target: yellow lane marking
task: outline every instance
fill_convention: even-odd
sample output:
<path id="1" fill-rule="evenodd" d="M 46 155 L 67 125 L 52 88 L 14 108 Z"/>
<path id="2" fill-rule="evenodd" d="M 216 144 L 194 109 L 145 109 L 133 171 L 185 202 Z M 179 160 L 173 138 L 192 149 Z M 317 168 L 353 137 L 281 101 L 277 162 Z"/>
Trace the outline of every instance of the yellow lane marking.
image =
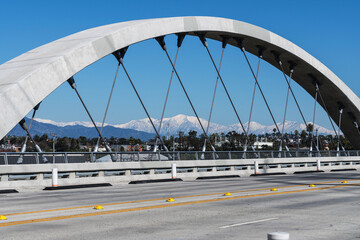
<path id="1" fill-rule="evenodd" d="M 95 204 L 91 205 L 74 207 L 61 208 L 53 209 L 41 210 L 24 212 L 14 213 L 4 214 L 2 215 L 8 216 L 12 216 L 28 214 L 42 213 L 60 211 L 72 210 L 88 208 L 93 208 Z M 155 201 L 162 201 L 167 199 L 169 198 L 159 198 L 157 199 L 152 199 L 138 200 L 122 202 L 112 203 L 102 204 L 102 206 L 110 206 L 128 204 L 135 203 L 139 203 Z M 206 196 L 219 195 L 223 195 L 223 191 L 222 193 L 213 193 L 203 194 L 193 195 L 175 197 L 178 199 L 181 198 L 189 198 Z M 254 192 L 257 191 L 265 191 L 271 189 L 271 187 L 267 187 L 269 188 L 264 188 L 252 189 L 235 191 L 229 192 L 232 193 Z M 278 189 L 307 186 L 307 184 L 302 184 L 298 185 L 294 185 L 277 187 Z M 340 182 L 340 180 L 336 180 L 338 181 L 331 181 L 315 183 L 316 185 L 331 183 Z M 360 180 L 360 179 L 353 179 L 349 180 L 346 181 L 355 181 Z"/>
<path id="2" fill-rule="evenodd" d="M 240 196 L 233 197 L 212 199 L 192 201 L 187 202 L 166 204 L 156 205 L 144 207 L 131 208 L 125 209 L 105 211 L 88 213 L 63 216 L 44 218 L 28 220 L 0 223 L 0 227 L 12 226 L 17 225 L 33 223 L 53 221 L 60 220 L 77 218 L 84 217 L 96 216 L 112 214 L 118 213 L 138 211 L 163 208 L 179 206 L 190 205 L 194 204 L 215 202 L 231 200 L 257 197 L 277 195 L 305 192 L 321 190 L 330 189 L 360 185 L 360 183 L 355 184 L 347 185 L 341 185 L 326 187 L 306 189 L 289 191 L 281 192 L 276 192 L 259 194 Z"/>

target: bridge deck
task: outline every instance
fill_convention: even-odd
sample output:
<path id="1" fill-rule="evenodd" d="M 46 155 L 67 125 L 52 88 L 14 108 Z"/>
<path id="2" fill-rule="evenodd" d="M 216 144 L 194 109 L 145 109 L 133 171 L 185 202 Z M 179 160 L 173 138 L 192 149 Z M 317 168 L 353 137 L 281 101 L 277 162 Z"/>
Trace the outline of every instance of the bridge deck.
<path id="1" fill-rule="evenodd" d="M 266 233 L 277 230 L 289 232 L 292 239 L 352 239 L 358 237 L 360 214 L 358 196 L 360 192 L 360 174 L 356 172 L 344 173 L 317 173 L 286 176 L 263 176 L 247 178 L 234 178 L 134 185 L 121 185 L 110 187 L 53 191 L 43 191 L 31 192 L 29 188 L 17 194 L 0 194 L 1 202 L 0 215 L 6 215 L 8 220 L 0 221 L 0 227 L 3 239 L 44 239 L 50 237 L 54 239 L 120 239 L 159 239 L 266 239 Z M 102 205 L 104 210 L 93 210 L 92 207 L 98 204 Z M 175 203 L 164 202 L 169 197 L 175 197 Z M 233 196 L 227 197 L 222 195 L 226 192 L 231 192 Z M 309 187 L 313 182 L 316 187 Z M 278 191 L 269 190 L 276 187 Z M 348 183 L 340 183 L 348 179 Z"/>

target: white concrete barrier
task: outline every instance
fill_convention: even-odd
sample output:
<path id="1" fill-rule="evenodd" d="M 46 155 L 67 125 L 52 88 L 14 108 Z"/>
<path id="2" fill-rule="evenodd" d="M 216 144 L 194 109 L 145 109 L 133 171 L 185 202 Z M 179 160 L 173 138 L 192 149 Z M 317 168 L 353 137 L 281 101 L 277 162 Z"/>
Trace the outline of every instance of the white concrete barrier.
<path id="1" fill-rule="evenodd" d="M 289 240 L 290 238 L 289 233 L 283 232 L 272 232 L 267 234 L 268 238 L 266 239 L 271 240 Z"/>
<path id="2" fill-rule="evenodd" d="M 360 157 L 354 156 L 348 157 L 288 158 L 258 158 L 254 163 L 254 159 L 234 159 L 228 160 L 224 159 L 210 160 L 168 161 L 114 162 L 78 163 L 64 164 L 66 163 L 53 164 L 28 164 L 0 165 L 0 188 L 35 186 L 41 187 L 55 185 L 52 171 L 56 168 L 58 172 L 58 184 L 62 186 L 66 185 L 81 184 L 106 183 L 115 184 L 124 183 L 128 183 L 132 181 L 147 180 L 170 179 L 174 177 L 184 180 L 194 180 L 200 177 L 231 176 L 249 177 L 255 173 L 262 174 L 292 174 L 298 172 L 318 171 L 319 164 L 317 160 L 321 160 L 321 171 L 325 172 L 343 170 L 360 170 Z"/>

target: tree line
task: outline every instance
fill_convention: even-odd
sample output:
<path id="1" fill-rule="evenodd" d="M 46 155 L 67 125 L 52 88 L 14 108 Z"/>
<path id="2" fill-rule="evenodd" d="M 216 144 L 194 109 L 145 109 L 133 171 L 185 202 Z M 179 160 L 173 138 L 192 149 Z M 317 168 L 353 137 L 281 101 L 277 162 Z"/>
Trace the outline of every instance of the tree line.
<path id="1" fill-rule="evenodd" d="M 183 133 L 171 137 L 167 141 L 166 137 L 161 137 L 168 149 L 178 151 L 201 151 L 206 141 L 206 151 L 211 151 L 211 144 L 218 151 L 242 151 L 246 141 L 248 148 L 257 140 L 264 139 L 269 142 L 273 142 L 273 148 L 265 145 L 261 149 L 268 150 L 278 150 L 281 142 L 285 143 L 290 149 L 294 149 L 309 148 L 312 141 L 313 147 L 317 144 L 320 150 L 336 150 L 338 143 L 337 137 L 332 135 L 320 135 L 317 137 L 311 134 L 312 131 L 307 131 L 303 130 L 300 132 L 295 129 L 294 133 L 286 133 L 282 136 L 274 131 L 271 135 L 270 133 L 254 135 L 256 134 L 249 134 L 247 138 L 244 133 L 240 133 L 233 131 L 226 133 L 217 133 L 211 134 L 206 138 L 204 134 L 199 134 L 195 131 L 189 131 L 187 134 Z M 33 135 L 34 140 L 41 148 L 45 152 L 53 152 L 54 139 L 56 152 L 88 151 L 96 145 L 98 138 L 88 138 L 81 136 L 77 138 L 63 137 L 58 137 L 54 138 L 45 134 L 41 136 Z M 156 139 L 151 139 L 148 141 L 144 141 L 132 137 L 128 138 L 121 138 L 111 137 L 105 140 L 110 146 L 129 145 L 141 145 L 142 149 L 146 149 L 146 145 L 154 146 Z M 0 145 L 10 141 L 10 144 L 21 147 L 25 141 L 25 137 L 21 136 L 8 136 L 0 141 Z M 353 149 L 352 145 L 345 137 L 341 135 L 340 140 L 345 149 L 349 150 Z M 27 148 L 27 152 L 36 151 L 33 144 L 28 139 Z M 116 148 L 121 151 L 125 148 Z"/>

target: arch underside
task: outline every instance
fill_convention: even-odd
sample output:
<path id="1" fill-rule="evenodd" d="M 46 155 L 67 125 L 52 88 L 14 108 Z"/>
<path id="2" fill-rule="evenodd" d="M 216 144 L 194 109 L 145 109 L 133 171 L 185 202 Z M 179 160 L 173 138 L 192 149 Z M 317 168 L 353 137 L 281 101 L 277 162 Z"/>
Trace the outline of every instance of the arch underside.
<path id="1" fill-rule="evenodd" d="M 258 56 L 258 46 L 264 47 L 263 59 L 280 70 L 272 52 L 277 52 L 280 56 L 286 74 L 289 75 L 289 62 L 294 62 L 296 66 L 292 78 L 314 98 L 315 90 L 313 79 L 317 81 L 331 118 L 338 124 L 339 110 L 339 102 L 345 107 L 341 127 L 342 131 L 356 149 L 360 149 L 360 136 L 353 124 L 354 120 L 360 119 L 360 99 L 332 72 L 320 62 L 302 49 L 289 41 L 265 29 L 246 23 L 229 19 L 210 17 L 178 17 L 173 18 L 154 19 L 133 21 L 107 25 L 82 31 L 39 47 L 21 55 L 5 63 L 0 66 L 0 100 L 1 104 L 0 113 L 0 139 L 4 137 L 16 124 L 40 102 L 65 81 L 86 67 L 104 57 L 120 49 L 142 41 L 160 36 L 178 33 L 185 33 L 191 35 L 201 32 L 206 32 L 206 37 L 215 40 L 221 41 L 223 35 L 230 36 L 229 44 L 237 46 L 235 38 L 242 38 L 246 51 Z M 319 104 L 323 105 L 321 101 L 318 100 Z"/>

